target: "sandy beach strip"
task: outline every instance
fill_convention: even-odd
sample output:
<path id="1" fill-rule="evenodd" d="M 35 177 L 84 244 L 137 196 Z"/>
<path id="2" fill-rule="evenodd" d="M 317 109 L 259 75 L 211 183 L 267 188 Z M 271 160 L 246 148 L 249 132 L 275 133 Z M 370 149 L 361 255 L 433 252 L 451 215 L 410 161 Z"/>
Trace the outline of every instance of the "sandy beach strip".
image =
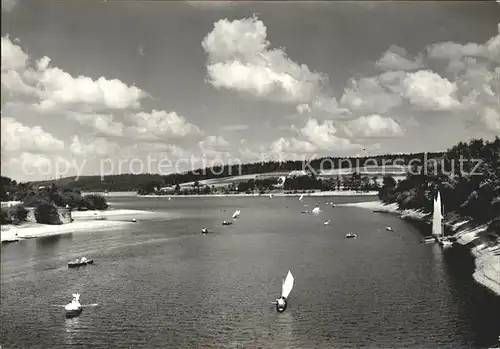
<path id="1" fill-rule="evenodd" d="M 121 227 L 126 225 L 133 224 L 131 219 L 142 216 L 155 214 L 156 212 L 136 210 L 121 210 L 95 211 L 78 211 L 72 212 L 72 217 L 74 218 L 74 222 L 58 225 L 51 225 L 35 223 L 27 223 L 19 225 L 1 225 L 1 241 L 11 241 L 17 238 L 22 239 L 34 238 L 55 235 L 86 231 L 112 229 Z M 118 220 L 121 218 L 126 220 Z"/>
<path id="2" fill-rule="evenodd" d="M 256 193 L 248 194 L 243 193 L 239 194 L 204 194 L 182 195 L 137 195 L 137 197 L 148 198 L 162 198 L 167 199 L 170 197 L 172 200 L 180 198 L 199 198 L 222 197 L 263 197 L 267 198 L 271 195 L 274 197 L 299 197 L 303 195 L 305 197 L 319 197 L 342 196 L 374 196 L 379 195 L 377 191 L 364 192 L 348 191 L 322 191 L 324 192 L 304 193 L 274 193 L 260 194 Z"/>
<path id="3" fill-rule="evenodd" d="M 384 213 L 397 214 L 402 218 L 409 219 L 422 220 L 429 215 L 429 213 L 425 213 L 421 210 L 407 209 L 409 210 L 399 210 L 397 203 L 385 204 L 380 201 L 366 201 L 368 202 L 350 203 L 340 204 L 337 206 L 346 206 L 357 207 L 371 210 L 378 213 Z"/>
<path id="4" fill-rule="evenodd" d="M 114 228 L 134 223 L 121 221 L 99 221 L 96 220 L 92 221 L 82 221 L 59 225 L 49 225 L 34 223 L 8 227 L 11 229 L 2 230 L 1 237 L 2 242 L 14 238 L 17 232 L 17 237 L 21 239 L 25 239 L 43 237 L 54 235 L 64 234 L 77 232 L 94 230 L 98 229 L 100 230 Z"/>

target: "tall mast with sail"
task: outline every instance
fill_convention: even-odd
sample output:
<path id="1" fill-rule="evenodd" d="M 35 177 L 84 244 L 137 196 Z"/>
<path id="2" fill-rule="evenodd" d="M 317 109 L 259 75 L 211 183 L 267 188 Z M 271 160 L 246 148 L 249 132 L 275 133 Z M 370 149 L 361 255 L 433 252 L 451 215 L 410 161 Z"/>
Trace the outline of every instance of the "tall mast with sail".
<path id="1" fill-rule="evenodd" d="M 442 206 L 441 201 L 440 192 L 438 192 L 437 197 L 434 201 L 433 215 L 432 226 L 432 235 L 436 237 L 437 238 L 439 238 L 443 236 L 442 222 Z"/>

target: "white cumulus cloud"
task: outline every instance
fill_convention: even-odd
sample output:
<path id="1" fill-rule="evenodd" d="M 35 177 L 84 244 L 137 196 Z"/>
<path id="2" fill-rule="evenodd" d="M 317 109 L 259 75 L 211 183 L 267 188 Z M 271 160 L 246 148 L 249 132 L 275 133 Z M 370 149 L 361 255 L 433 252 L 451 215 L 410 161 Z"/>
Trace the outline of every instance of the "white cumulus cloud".
<path id="1" fill-rule="evenodd" d="M 57 152 L 64 149 L 64 142 L 58 139 L 51 134 L 45 131 L 39 126 L 30 127 L 24 125 L 10 117 L 1 117 L 1 142 L 2 152 L 19 152 L 46 153 Z"/>
<path id="2" fill-rule="evenodd" d="M 500 108 L 494 109 L 488 107 L 484 109 L 482 116 L 482 120 L 487 129 L 488 130 L 493 132 L 497 134 L 497 135 L 500 134 Z"/>
<path id="3" fill-rule="evenodd" d="M 74 135 L 71 144 L 69 148 L 72 154 L 76 156 L 87 158 L 92 157 L 111 157 L 119 152 L 120 148 L 118 144 L 107 139 L 102 137 L 94 138 L 83 139 L 79 135 Z"/>
<path id="4" fill-rule="evenodd" d="M 10 36 L 3 36 L 2 41 L 2 93 L 24 93 L 37 99 L 37 107 L 40 111 L 79 106 L 95 109 L 116 109 L 139 108 L 140 100 L 148 96 L 145 92 L 134 86 L 129 86 L 119 80 L 102 77 L 95 79 L 83 76 L 74 76 L 56 67 L 50 65 L 51 60 L 46 56 L 33 62 L 20 46 L 11 41 Z"/>
<path id="5" fill-rule="evenodd" d="M 132 137 L 149 141 L 153 141 L 164 140 L 167 144 L 170 139 L 178 139 L 189 136 L 197 136 L 202 134 L 202 131 L 196 126 L 188 122 L 184 117 L 179 115 L 175 112 L 167 112 L 163 110 L 157 110 L 153 109 L 150 113 L 146 112 L 139 112 L 128 115 L 128 119 L 134 124 L 125 129 L 125 134 Z"/>
<path id="6" fill-rule="evenodd" d="M 208 80 L 214 87 L 227 89 L 249 94 L 259 98 L 297 103 L 310 101 L 320 91 L 325 78 L 322 74 L 311 71 L 306 65 L 296 63 L 289 58 L 282 48 L 270 48 L 271 44 L 267 39 L 267 29 L 263 22 L 255 17 L 232 20 L 222 19 L 214 23 L 214 29 L 203 38 L 202 46 L 208 56 L 207 68 Z"/>
<path id="7" fill-rule="evenodd" d="M 345 132 L 351 136 L 358 137 L 398 137 L 403 136 L 404 132 L 400 125 L 393 119 L 389 117 L 385 117 L 375 114 L 368 116 L 362 116 L 345 124 Z"/>
<path id="8" fill-rule="evenodd" d="M 353 79 L 349 80 L 349 87 L 346 88 L 341 99 L 341 105 L 351 110 L 363 113 L 370 112 L 374 112 L 383 113 L 401 105 L 402 101 L 401 95 L 395 91 L 393 85 L 396 78 L 396 85 L 401 79 L 400 75 L 387 73 L 377 77 L 368 77 L 357 80 Z"/>
<path id="9" fill-rule="evenodd" d="M 328 120 L 321 123 L 314 119 L 310 118 L 302 128 L 298 129 L 294 126 L 291 128 L 297 132 L 297 136 L 288 138 L 281 137 L 272 143 L 270 149 L 271 154 L 277 154 L 283 159 L 289 156 L 298 156 L 309 153 L 320 153 L 324 154 L 329 153 L 334 154 L 345 153 L 354 150 L 359 150 L 363 148 L 360 144 L 352 143 L 349 139 L 341 137 L 337 135 L 337 130 L 333 124 L 333 121 Z"/>
<path id="10" fill-rule="evenodd" d="M 457 85 L 447 79 L 442 77 L 438 74 L 428 70 L 422 70 L 407 75 L 403 82 L 405 97 L 412 103 L 424 109 L 435 110 L 451 110 L 460 106 L 460 102 L 458 101 L 456 96 L 457 90 Z"/>
<path id="11" fill-rule="evenodd" d="M 114 118 L 112 114 L 105 114 L 83 113 L 71 113 L 67 116 L 77 121 L 81 124 L 89 127 L 94 130 L 99 134 L 109 136 L 123 136 L 124 132 L 124 123 L 114 121 Z"/>
<path id="12" fill-rule="evenodd" d="M 416 58 L 409 57 L 409 56 L 405 49 L 397 46 L 391 46 L 384 54 L 376 64 L 380 68 L 386 70 L 396 70 L 409 71 L 418 69 L 423 66 L 422 61 L 422 57 L 420 56 Z"/>

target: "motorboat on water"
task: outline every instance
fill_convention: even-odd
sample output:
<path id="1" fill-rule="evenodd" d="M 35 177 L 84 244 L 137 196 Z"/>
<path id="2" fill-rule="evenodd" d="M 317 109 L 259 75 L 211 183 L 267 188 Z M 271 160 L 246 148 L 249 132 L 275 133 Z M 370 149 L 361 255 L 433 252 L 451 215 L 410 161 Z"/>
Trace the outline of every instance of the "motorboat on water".
<path id="1" fill-rule="evenodd" d="M 208 232 L 207 228 L 202 228 L 201 230 L 202 234 L 207 234 Z"/>
<path id="2" fill-rule="evenodd" d="M 93 259 L 88 259 L 85 257 L 80 257 L 82 258 L 78 258 L 73 262 L 69 262 L 68 265 L 69 268 L 74 268 L 91 264 L 93 264 Z"/>
<path id="3" fill-rule="evenodd" d="M 73 297 L 72 301 L 65 306 L 65 310 L 66 312 L 65 314 L 66 318 L 71 318 L 79 316 L 82 312 L 83 311 L 83 307 L 80 303 L 79 301 L 80 295 L 77 293 L 72 295 Z"/>
<path id="4" fill-rule="evenodd" d="M 353 233 L 349 233 L 344 237 L 349 238 L 357 238 L 357 234 Z"/>
<path id="5" fill-rule="evenodd" d="M 393 231 L 392 227 L 388 226 L 384 229 L 387 231 L 391 231 L 392 232 Z"/>
<path id="6" fill-rule="evenodd" d="M 329 220 L 325 221 L 324 224 L 325 226 L 330 224 L 332 222 Z"/>
<path id="7" fill-rule="evenodd" d="M 222 224 L 223 225 L 231 225 L 234 223 L 232 221 L 228 221 L 224 220 Z"/>
<path id="8" fill-rule="evenodd" d="M 280 313 L 285 311 L 287 308 L 288 302 L 288 298 L 290 293 L 293 288 L 294 284 L 294 278 L 291 272 L 289 270 L 288 273 L 285 279 L 283 280 L 282 285 L 281 297 L 277 299 L 273 302 L 276 306 L 276 311 Z"/>

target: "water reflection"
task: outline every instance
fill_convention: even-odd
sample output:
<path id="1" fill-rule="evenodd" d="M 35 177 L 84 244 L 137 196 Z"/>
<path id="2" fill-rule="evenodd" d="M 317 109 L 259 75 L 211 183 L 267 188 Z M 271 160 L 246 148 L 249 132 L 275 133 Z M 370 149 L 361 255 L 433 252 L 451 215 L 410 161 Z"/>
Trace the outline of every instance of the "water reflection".
<path id="1" fill-rule="evenodd" d="M 65 342 L 68 347 L 73 346 L 76 344 L 76 339 L 80 332 L 80 319 L 78 317 L 74 318 L 66 319 L 64 325 L 64 338 Z"/>
<path id="2" fill-rule="evenodd" d="M 443 254 L 443 250 L 439 244 L 436 243 L 432 245 L 432 253 L 434 258 L 436 269 L 442 270 L 444 259 Z"/>
<path id="3" fill-rule="evenodd" d="M 53 247 L 57 246 L 60 242 L 63 235 L 54 235 L 50 236 L 42 237 L 35 239 L 37 249 L 41 249 L 43 250 L 49 247 Z M 71 239 L 72 237 L 72 233 L 70 233 L 66 235 L 69 235 Z"/>
<path id="4" fill-rule="evenodd" d="M 278 331 L 278 335 L 276 339 L 277 342 L 275 347 L 293 348 L 294 347 L 293 343 L 298 343 L 294 337 L 294 318 L 292 312 L 286 311 L 278 315 L 276 323 L 276 330 Z"/>

